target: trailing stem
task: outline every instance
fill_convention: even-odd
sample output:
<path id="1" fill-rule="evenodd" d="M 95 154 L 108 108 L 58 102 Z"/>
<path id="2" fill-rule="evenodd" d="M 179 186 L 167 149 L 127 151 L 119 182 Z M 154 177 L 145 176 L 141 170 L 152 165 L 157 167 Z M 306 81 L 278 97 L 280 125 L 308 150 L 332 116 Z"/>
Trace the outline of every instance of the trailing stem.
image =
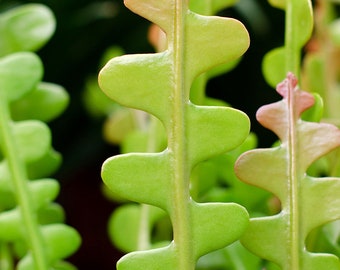
<path id="1" fill-rule="evenodd" d="M 300 0 L 286 0 L 286 8 L 285 31 L 285 36 L 286 60 L 285 64 L 286 66 L 286 72 L 292 72 L 298 79 L 300 75 L 300 60 L 301 56 L 298 33 L 298 29 L 299 29 L 296 25 L 298 18 L 297 10 L 298 11 L 297 5 Z"/>
<path id="2" fill-rule="evenodd" d="M 150 243 L 151 241 L 149 223 L 150 210 L 150 206 L 146 204 L 141 204 L 141 215 L 139 224 L 138 239 L 137 249 L 140 250 L 146 250 L 150 249 Z"/>
<path id="3" fill-rule="evenodd" d="M 13 187 L 15 191 L 17 203 L 21 214 L 23 223 L 25 227 L 25 234 L 27 238 L 28 245 L 32 253 L 35 264 L 35 270 L 47 270 L 48 266 L 45 254 L 43 240 L 39 230 L 36 214 L 33 207 L 32 200 L 30 197 L 29 189 L 27 181 L 27 177 L 23 162 L 18 155 L 20 152 L 14 140 L 14 135 L 12 131 L 13 127 L 13 123 L 10 117 L 8 105 L 5 97 L 2 95 L 0 98 L 0 136 L 2 143 L 2 149 L 10 170 Z"/>
<path id="4" fill-rule="evenodd" d="M 294 103 L 295 104 L 294 96 L 295 86 L 289 80 L 288 91 L 288 150 L 288 169 L 289 181 L 288 185 L 289 193 L 288 207 L 289 215 L 290 241 L 290 257 L 287 269 L 299 269 L 299 263 L 300 235 L 299 204 L 299 187 L 298 178 L 299 180 L 298 170 L 299 158 L 297 154 L 299 141 L 298 140 L 295 118 L 296 115 Z M 285 60 L 286 72 L 292 72 L 298 79 L 300 75 L 301 49 L 305 40 L 300 36 L 304 37 L 304 32 L 309 33 L 302 29 L 304 27 L 308 29 L 308 16 L 301 18 L 302 22 L 300 25 L 300 12 L 307 14 L 310 3 L 299 0 L 286 0 L 286 14 L 285 45 L 286 52 L 285 55 Z"/>
<path id="5" fill-rule="evenodd" d="M 151 239 L 150 217 L 151 206 L 147 204 L 141 204 L 141 215 L 139 224 L 138 239 L 137 246 L 137 250 L 147 250 L 151 248 Z M 160 143 L 157 137 L 159 131 L 158 126 L 159 122 L 154 116 L 150 116 L 149 128 L 146 149 L 148 153 L 151 153 L 159 151 L 159 147 Z M 146 125 L 143 123 L 139 125 L 141 129 Z"/>

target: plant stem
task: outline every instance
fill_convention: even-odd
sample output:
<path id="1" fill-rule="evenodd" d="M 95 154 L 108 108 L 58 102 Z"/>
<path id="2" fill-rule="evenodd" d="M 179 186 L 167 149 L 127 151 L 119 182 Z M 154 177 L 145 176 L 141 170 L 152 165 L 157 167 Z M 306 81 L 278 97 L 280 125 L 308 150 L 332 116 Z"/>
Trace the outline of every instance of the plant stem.
<path id="1" fill-rule="evenodd" d="M 299 199 L 298 180 L 297 161 L 298 159 L 296 150 L 298 141 L 296 141 L 297 133 L 295 125 L 294 90 L 292 85 L 289 80 L 288 93 L 288 111 L 289 115 L 288 132 L 288 157 L 289 161 L 288 166 L 288 188 L 289 200 L 288 198 L 289 230 L 290 230 L 288 247 L 290 247 L 289 259 L 288 257 L 286 269 L 292 269 L 299 270 L 299 247 L 300 239 L 299 235 L 300 230 L 299 223 L 300 223 L 299 216 L 299 204 L 298 197 Z"/>
<path id="2" fill-rule="evenodd" d="M 174 197 L 172 219 L 173 224 L 175 248 L 177 249 L 178 259 L 178 270 L 190 270 L 195 268 L 195 262 L 193 255 L 191 240 L 190 217 L 190 210 L 189 206 L 190 202 L 189 186 L 190 172 L 186 152 L 186 147 L 185 114 L 188 100 L 190 86 L 187 85 L 183 64 L 184 58 L 185 16 L 188 9 L 188 4 L 187 0 L 175 0 L 175 6 L 173 40 L 172 48 L 173 56 L 174 91 L 173 96 L 173 113 L 172 117 L 173 121 L 169 135 L 169 147 L 172 151 Z"/>
<path id="3" fill-rule="evenodd" d="M 138 239 L 137 249 L 141 251 L 150 249 L 150 241 L 151 243 L 150 235 L 149 220 L 150 210 L 150 206 L 146 204 L 141 204 L 141 215 L 139 224 Z"/>
<path id="4" fill-rule="evenodd" d="M 138 238 L 138 250 L 147 250 L 151 248 L 151 237 L 150 233 L 151 229 L 149 219 L 150 221 L 150 214 L 151 206 L 146 204 L 141 204 L 141 213 L 139 225 Z M 149 122 L 149 126 L 148 139 L 146 147 L 146 152 L 151 153 L 159 151 L 160 142 L 158 136 L 159 130 L 158 128 L 159 120 L 152 116 L 150 116 Z M 139 127 L 141 130 L 147 124 L 142 124 L 144 125 Z"/>
<path id="5" fill-rule="evenodd" d="M 294 84 L 293 86 L 289 80 L 288 103 L 289 122 L 288 125 L 289 129 L 288 134 L 288 144 L 289 166 L 288 170 L 289 178 L 288 188 L 289 190 L 288 206 L 289 222 L 289 228 L 290 232 L 288 245 L 290 248 L 290 252 L 287 264 L 285 269 L 299 269 L 299 250 L 303 249 L 303 242 L 301 241 L 300 232 L 299 203 L 299 183 L 300 173 L 298 170 L 298 160 L 299 158 L 297 152 L 299 142 L 297 140 L 298 137 L 296 127 L 294 101 Z M 292 72 L 299 81 L 300 74 L 301 58 L 301 49 L 303 44 L 301 44 L 301 25 L 299 25 L 301 5 L 302 1 L 309 1 L 307 0 L 286 0 L 285 37 L 285 54 L 286 58 L 285 60 L 286 72 Z"/>
<path id="6" fill-rule="evenodd" d="M 300 62 L 301 54 L 299 42 L 298 31 L 297 32 L 298 27 L 295 26 L 298 22 L 299 17 L 297 13 L 297 9 L 298 1 L 306 1 L 304 0 L 286 0 L 286 7 L 285 30 L 285 34 L 286 64 L 285 62 L 286 68 L 286 72 L 292 72 L 298 79 L 300 75 Z"/>
<path id="7" fill-rule="evenodd" d="M 35 213 L 30 195 L 26 172 L 24 162 L 19 156 L 20 151 L 15 142 L 13 131 L 13 123 L 10 117 L 9 108 L 6 98 L 0 90 L 0 140 L 2 143 L 2 150 L 8 164 L 15 193 L 17 202 L 21 213 L 22 221 L 25 227 L 25 232 L 27 239 L 28 245 L 31 250 L 35 264 L 35 270 L 47 270 L 48 268 L 47 260 L 45 254 L 45 249 L 38 225 L 36 213 Z"/>

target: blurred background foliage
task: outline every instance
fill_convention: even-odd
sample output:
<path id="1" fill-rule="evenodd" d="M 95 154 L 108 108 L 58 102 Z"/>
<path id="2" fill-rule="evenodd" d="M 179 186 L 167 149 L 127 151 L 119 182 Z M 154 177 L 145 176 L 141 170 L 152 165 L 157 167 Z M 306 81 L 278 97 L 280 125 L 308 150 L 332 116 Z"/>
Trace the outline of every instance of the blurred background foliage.
<path id="1" fill-rule="evenodd" d="M 48 44 L 38 52 L 45 66 L 44 80 L 62 85 L 70 95 L 70 105 L 63 115 L 50 124 L 53 135 L 53 145 L 63 156 L 63 165 L 55 177 L 60 181 L 62 188 L 58 200 L 66 210 L 68 223 L 79 231 L 83 238 L 83 244 L 79 251 L 69 260 L 80 269 L 113 269 L 115 262 L 121 255 L 109 242 L 107 234 L 107 221 L 115 205 L 104 197 L 101 189 L 100 168 L 106 158 L 119 152 L 119 148 L 105 142 L 102 134 L 104 117 L 93 117 L 86 109 L 84 102 L 84 91 L 88 78 L 96 76 L 101 66 L 103 52 L 111 46 L 119 46 L 127 53 L 136 53 L 155 52 L 146 37 L 150 25 L 148 21 L 134 14 L 124 7 L 122 0 L 44 0 L 38 1 L 0 0 L 0 12 L 25 3 L 41 3 L 50 7 L 56 16 L 57 24 L 56 32 Z M 283 44 L 284 30 L 284 11 L 275 9 L 265 0 L 240 0 L 236 6 L 223 11 L 218 15 L 236 18 L 245 24 L 250 34 L 251 40 L 250 47 L 237 67 L 230 72 L 211 80 L 207 87 L 207 95 L 218 98 L 247 113 L 252 123 L 252 130 L 257 134 L 260 147 L 269 147 L 275 140 L 274 135 L 260 126 L 255 119 L 255 112 L 260 106 L 279 99 L 276 93 L 264 80 L 261 68 L 263 56 L 270 50 Z"/>

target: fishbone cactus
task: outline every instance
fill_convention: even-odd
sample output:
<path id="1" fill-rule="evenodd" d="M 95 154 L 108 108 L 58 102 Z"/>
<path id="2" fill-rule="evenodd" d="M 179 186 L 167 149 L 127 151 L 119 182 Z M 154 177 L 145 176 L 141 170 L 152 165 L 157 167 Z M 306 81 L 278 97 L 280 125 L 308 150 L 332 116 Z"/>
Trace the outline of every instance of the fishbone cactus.
<path id="1" fill-rule="evenodd" d="M 199 106 L 189 102 L 190 88 L 194 79 L 202 73 L 220 64 L 237 59 L 245 52 L 249 43 L 248 33 L 240 22 L 233 19 L 199 15 L 189 10 L 188 1 L 142 0 L 126 0 L 125 4 L 130 9 L 161 27 L 167 36 L 167 48 L 163 53 L 128 55 L 112 59 L 99 73 L 99 83 L 104 92 L 112 99 L 125 106 L 145 111 L 157 117 L 165 127 L 168 144 L 166 150 L 156 153 L 131 153 L 110 157 L 102 166 L 102 177 L 107 186 L 115 192 L 130 200 L 159 207 L 167 212 L 171 220 L 173 229 L 173 241 L 168 246 L 153 250 L 133 252 L 126 255 L 117 264 L 119 270 L 130 269 L 174 269 L 185 270 L 194 269 L 198 258 L 212 251 L 226 246 L 239 238 L 248 225 L 248 215 L 244 208 L 234 203 L 197 203 L 190 197 L 190 175 L 192 170 L 199 162 L 232 149 L 241 144 L 249 133 L 249 121 L 246 115 L 232 108 L 211 106 Z"/>
<path id="2" fill-rule="evenodd" d="M 301 114 L 315 103 L 312 95 L 298 89 L 296 77 L 290 72 L 286 79 L 277 88 L 278 93 L 283 96 L 283 100 L 260 108 L 257 114 L 257 119 L 264 127 L 268 128 L 277 134 L 281 142 L 280 146 L 268 149 L 260 149 L 249 151 L 240 156 L 235 166 L 237 176 L 246 183 L 260 187 L 273 193 L 281 201 L 282 211 L 276 215 L 251 219 L 250 226 L 241 240 L 243 245 L 257 255 L 275 263 L 285 270 L 293 270 L 340 269 L 340 262 L 336 256 L 328 254 L 318 254 L 309 252 L 306 248 L 305 242 L 308 235 L 312 230 L 326 223 L 340 218 L 340 179 L 331 177 L 319 178 L 307 176 L 306 171 L 313 162 L 340 145 L 340 131 L 333 125 L 322 123 L 308 122 L 301 120 Z"/>

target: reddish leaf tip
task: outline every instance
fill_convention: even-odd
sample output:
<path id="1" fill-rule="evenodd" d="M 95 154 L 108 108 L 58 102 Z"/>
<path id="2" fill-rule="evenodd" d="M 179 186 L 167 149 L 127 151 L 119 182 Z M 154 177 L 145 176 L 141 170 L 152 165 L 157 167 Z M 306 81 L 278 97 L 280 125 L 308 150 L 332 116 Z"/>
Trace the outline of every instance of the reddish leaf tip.
<path id="1" fill-rule="evenodd" d="M 293 91 L 296 89 L 298 82 L 298 81 L 295 75 L 291 72 L 290 71 L 287 75 L 286 79 L 277 85 L 277 89 L 276 89 L 279 94 L 285 98 L 289 97 L 288 96 L 288 92 L 289 90 Z"/>
<path id="2" fill-rule="evenodd" d="M 298 85 L 298 81 L 295 75 L 291 72 L 290 71 L 287 75 L 286 79 L 277 86 L 277 92 L 286 99 L 289 99 L 289 95 L 293 98 L 292 102 L 294 103 L 294 107 L 296 108 L 297 117 L 299 117 L 302 112 L 314 105 L 315 100 L 314 99 L 313 95 L 305 91 L 299 89 Z"/>

